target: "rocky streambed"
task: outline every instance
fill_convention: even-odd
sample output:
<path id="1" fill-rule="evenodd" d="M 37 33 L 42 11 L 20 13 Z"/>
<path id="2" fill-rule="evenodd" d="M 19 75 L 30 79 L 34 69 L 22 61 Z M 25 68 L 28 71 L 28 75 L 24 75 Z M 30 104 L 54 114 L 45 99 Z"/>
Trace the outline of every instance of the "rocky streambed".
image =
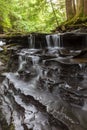
<path id="1" fill-rule="evenodd" d="M 30 48 L 26 47 L 26 48 L 16 46 L 9 48 L 5 52 L 9 57 L 5 60 L 4 64 L 5 68 L 2 72 L 0 76 L 0 102 L 1 120 L 0 118 L 1 125 L 0 129 L 5 130 L 61 130 L 86 130 L 87 128 L 87 72 L 87 62 L 86 57 L 87 53 L 85 49 L 83 52 L 77 50 L 71 51 L 67 50 L 62 50 L 55 44 L 53 46 L 53 41 L 58 43 L 60 37 L 54 38 L 50 37 L 50 41 L 47 42 L 48 47 L 40 48 L 36 48 L 31 46 Z M 35 41 L 31 40 L 31 45 Z M 52 42 L 51 46 L 48 44 Z M 49 40 L 49 35 L 48 38 Z"/>

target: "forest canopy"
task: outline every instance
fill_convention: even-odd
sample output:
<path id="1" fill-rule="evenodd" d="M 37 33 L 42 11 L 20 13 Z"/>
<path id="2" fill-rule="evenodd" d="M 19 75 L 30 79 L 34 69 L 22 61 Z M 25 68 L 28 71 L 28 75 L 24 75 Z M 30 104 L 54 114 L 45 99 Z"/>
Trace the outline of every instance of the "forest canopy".
<path id="1" fill-rule="evenodd" d="M 65 4 L 64 0 L 1 0 L 0 3 L 0 32 L 16 31 L 19 32 L 49 32 L 56 27 L 66 19 L 65 12 Z"/>
<path id="2" fill-rule="evenodd" d="M 87 0 L 1 0 L 0 3 L 0 32 L 23 32 L 50 32 L 63 23 L 63 25 L 73 24 L 73 25 L 78 23 L 80 22 L 87 21 Z"/>

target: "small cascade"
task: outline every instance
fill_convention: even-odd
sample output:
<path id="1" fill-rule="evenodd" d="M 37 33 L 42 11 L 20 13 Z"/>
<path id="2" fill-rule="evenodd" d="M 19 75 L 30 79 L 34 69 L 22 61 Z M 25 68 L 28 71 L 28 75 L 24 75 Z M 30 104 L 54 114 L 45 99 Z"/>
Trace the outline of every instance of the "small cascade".
<path id="1" fill-rule="evenodd" d="M 56 34 L 52 35 L 52 36 L 54 47 L 60 47 L 60 35 L 59 34 Z"/>
<path id="2" fill-rule="evenodd" d="M 52 47 L 51 44 L 51 35 L 46 35 L 47 46 L 48 48 Z"/>
<path id="3" fill-rule="evenodd" d="M 26 63 L 26 58 L 24 58 L 24 57 L 20 55 L 19 58 L 19 66 L 18 71 L 23 69 L 23 68 Z"/>
<path id="4" fill-rule="evenodd" d="M 32 59 L 33 65 L 37 65 L 39 62 L 39 58 L 40 60 L 39 56 L 30 56 Z"/>
<path id="5" fill-rule="evenodd" d="M 46 38 L 48 48 L 59 48 L 60 46 L 60 35 L 58 34 L 50 34 L 52 35 L 47 35 Z"/>
<path id="6" fill-rule="evenodd" d="M 0 41 L 0 47 L 5 45 L 6 43 L 2 41 Z"/>
<path id="7" fill-rule="evenodd" d="M 32 85 L 33 83 L 34 85 L 39 78 L 40 77 L 42 76 L 42 70 L 39 64 L 40 57 L 39 56 L 34 54 L 35 53 L 39 50 L 33 49 L 28 49 L 26 50 L 21 50 L 23 51 L 18 54 L 19 56 L 19 69 L 18 67 L 19 78 L 20 76 L 23 80 L 27 78 L 27 80 L 30 76 L 34 78 Z"/>
<path id="8" fill-rule="evenodd" d="M 6 43 L 2 41 L 0 41 L 0 51 L 3 51 L 4 50 L 3 47 Z"/>
<path id="9" fill-rule="evenodd" d="M 30 48 L 35 48 L 35 36 L 31 34 L 30 35 L 28 38 L 29 49 Z"/>
<path id="10" fill-rule="evenodd" d="M 83 68 L 83 64 L 80 63 L 79 66 L 82 71 Z"/>
<path id="11" fill-rule="evenodd" d="M 41 75 L 42 77 L 42 70 L 39 64 L 40 57 L 38 56 L 30 56 L 32 60 L 33 66 L 32 66 L 36 72 L 37 74 L 36 80 L 38 80 Z M 36 81 L 35 80 L 35 82 L 36 82 Z"/>

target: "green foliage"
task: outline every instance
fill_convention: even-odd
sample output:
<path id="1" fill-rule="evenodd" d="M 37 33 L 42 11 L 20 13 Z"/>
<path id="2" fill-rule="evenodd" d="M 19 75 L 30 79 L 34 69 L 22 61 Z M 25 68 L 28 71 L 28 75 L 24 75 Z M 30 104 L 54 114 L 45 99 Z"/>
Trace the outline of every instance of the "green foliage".
<path id="1" fill-rule="evenodd" d="M 0 3 L 0 31 L 4 31 L 2 30 L 7 31 L 10 27 L 11 29 L 11 25 L 9 17 L 10 4 L 8 3 L 11 1 L 7 0 L 9 1 L 1 0 Z"/>
<path id="2" fill-rule="evenodd" d="M 65 9 L 64 0 L 58 2 L 58 0 L 55 2 L 48 0 L 1 0 L 0 3 L 0 25 L 1 31 L 3 30 L 5 32 L 9 31 L 22 32 L 49 32 L 53 29 L 59 24 L 65 20 Z M 52 10 L 52 6 L 53 5 L 53 8 Z M 52 4 L 51 6 L 51 2 Z M 58 20 L 58 24 L 57 22 Z"/>

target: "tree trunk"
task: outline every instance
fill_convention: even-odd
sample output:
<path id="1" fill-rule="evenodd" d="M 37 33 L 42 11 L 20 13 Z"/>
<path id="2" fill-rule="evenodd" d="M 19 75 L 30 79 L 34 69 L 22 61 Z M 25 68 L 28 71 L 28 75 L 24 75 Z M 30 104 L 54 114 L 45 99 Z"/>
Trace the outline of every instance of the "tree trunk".
<path id="1" fill-rule="evenodd" d="M 74 0 L 68 0 L 64 1 L 66 2 L 66 11 L 67 19 L 69 19 L 73 17 L 74 17 L 75 13 L 75 5 Z"/>
<path id="2" fill-rule="evenodd" d="M 75 16 L 76 12 L 76 9 L 75 0 L 72 1 L 73 9 L 73 13 Z"/>
<path id="3" fill-rule="evenodd" d="M 87 0 L 84 0 L 84 16 L 87 16 Z"/>
<path id="4" fill-rule="evenodd" d="M 77 0 L 77 4 L 76 2 L 77 6 L 76 15 L 80 17 L 82 17 L 84 13 L 84 0 Z"/>
<path id="5" fill-rule="evenodd" d="M 69 24 L 77 26 L 75 25 L 77 24 L 81 24 L 83 21 L 85 23 L 87 20 L 87 0 L 65 0 L 66 4 L 65 2 L 66 6 L 66 12 L 67 20 L 65 24 L 66 25 L 68 26 Z"/>

